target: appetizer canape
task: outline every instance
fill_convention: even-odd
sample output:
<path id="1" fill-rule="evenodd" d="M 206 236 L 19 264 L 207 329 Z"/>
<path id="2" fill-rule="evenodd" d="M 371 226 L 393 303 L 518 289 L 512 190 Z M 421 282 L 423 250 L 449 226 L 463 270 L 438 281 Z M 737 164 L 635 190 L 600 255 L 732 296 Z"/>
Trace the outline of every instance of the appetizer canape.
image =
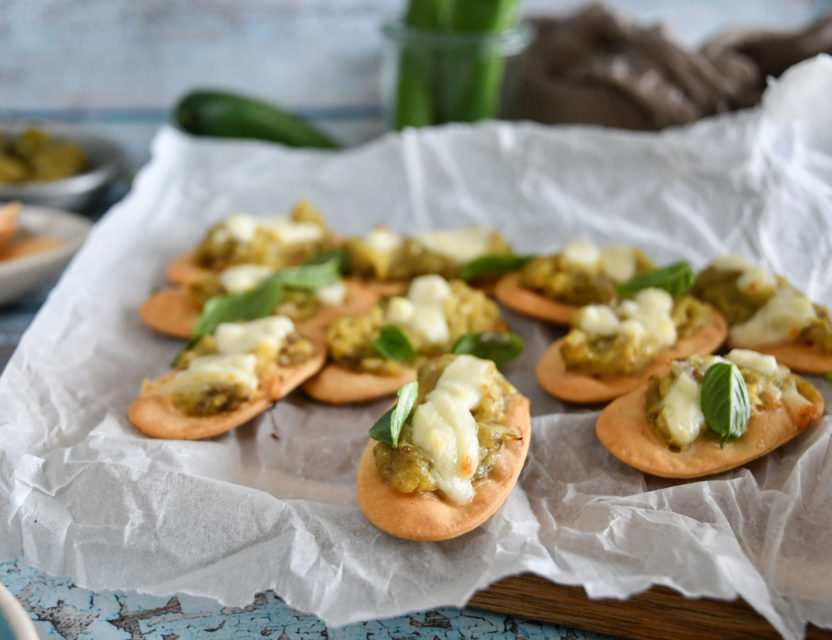
<path id="1" fill-rule="evenodd" d="M 689 355 L 710 353 L 719 347 L 725 339 L 727 328 L 725 321 L 713 308 L 689 296 L 680 296 L 675 299 L 666 291 L 656 288 L 646 288 L 636 293 L 633 298 L 621 300 L 611 305 L 587 305 L 574 314 L 570 332 L 547 349 L 536 368 L 537 379 L 548 393 L 563 400 L 579 403 L 594 403 L 608 401 L 643 384 L 653 375 L 664 373 L 673 359 Z"/>
<path id="2" fill-rule="evenodd" d="M 11 239 L 17 231 L 18 219 L 22 206 L 20 202 L 12 202 L 7 204 L 0 206 L 0 248 L 4 247 Z"/>
<path id="3" fill-rule="evenodd" d="M 616 246 L 601 248 L 584 239 L 579 239 L 568 243 L 560 254 L 530 259 L 520 270 L 506 274 L 497 283 L 495 294 L 499 301 L 514 310 L 537 319 L 558 324 L 569 324 L 572 316 L 580 307 L 590 304 L 607 304 L 617 299 L 617 286 L 635 276 L 651 271 L 657 267 L 638 249 L 627 246 Z"/>
<path id="4" fill-rule="evenodd" d="M 410 383 L 400 391 L 398 403 L 371 429 L 371 438 L 359 463 L 357 485 L 360 506 L 369 520 L 380 529 L 394 536 L 412 540 L 435 541 L 455 538 L 476 528 L 494 514 L 510 493 L 524 464 L 530 441 L 530 404 L 497 370 L 493 362 L 468 355 L 446 355 L 419 368 L 418 383 Z"/>
<path id="5" fill-rule="evenodd" d="M 386 227 L 377 227 L 366 236 L 347 239 L 343 245 L 347 255 L 346 268 L 350 275 L 364 280 L 381 291 L 385 295 L 395 295 L 401 293 L 412 279 L 421 275 L 436 274 L 448 279 L 463 277 L 462 269 L 473 261 L 488 256 L 513 256 L 512 249 L 499 233 L 484 227 L 476 227 L 420 233 L 409 236 L 402 236 Z M 486 269 L 471 276 L 492 273 Z"/>
<path id="6" fill-rule="evenodd" d="M 752 349 L 773 355 L 784 365 L 801 372 L 819 374 L 832 371 L 832 321 L 826 308 L 813 303 L 783 278 L 775 275 L 763 266 L 752 264 L 736 256 L 727 256 L 713 261 L 697 278 L 691 293 L 715 307 L 724 315 L 730 326 L 728 341 L 729 346 Z"/>
<path id="7" fill-rule="evenodd" d="M 824 409 L 824 401 L 818 390 L 770 356 L 751 351 L 734 349 L 724 358 L 717 356 L 697 356 L 675 361 L 668 374 L 650 379 L 649 384 L 616 399 L 601 412 L 596 425 L 597 436 L 610 453 L 629 465 L 652 475 L 674 478 L 693 478 L 717 473 L 737 467 L 766 454 L 797 435 L 820 417 Z"/>
<path id="8" fill-rule="evenodd" d="M 186 284 L 207 273 L 221 271 L 236 264 L 255 264 L 278 269 L 299 264 L 311 257 L 333 247 L 338 243 L 338 239 L 327 227 L 320 213 L 306 201 L 300 201 L 288 217 L 257 217 L 243 213 L 235 213 L 211 228 L 194 251 L 181 255 L 167 266 L 166 275 L 170 281 L 179 284 Z"/>
<path id="9" fill-rule="evenodd" d="M 152 437 L 172 439 L 199 439 L 213 437 L 243 424 L 264 411 L 272 403 L 282 398 L 320 369 L 325 359 L 323 343 L 300 335 L 291 320 L 282 316 L 270 316 L 245 323 L 221 323 L 212 335 L 204 335 L 187 348 L 177 359 L 176 370 L 152 381 L 144 380 L 139 397 L 131 403 L 128 413 L 129 419 L 137 429 Z"/>
<path id="10" fill-rule="evenodd" d="M 218 273 L 211 272 L 201 275 L 187 285 L 183 285 L 154 292 L 140 307 L 140 317 L 151 328 L 167 335 L 183 338 L 190 337 L 207 301 L 217 296 L 233 295 L 250 291 L 279 272 L 270 267 L 258 265 L 236 265 Z M 275 315 L 286 315 L 303 327 L 313 322 L 323 330 L 338 317 L 357 314 L 365 311 L 378 301 L 379 293 L 353 279 L 340 280 L 312 288 L 300 288 L 289 285 L 285 287 L 274 311 Z"/>
<path id="11" fill-rule="evenodd" d="M 334 404 L 366 401 L 391 395 L 406 382 L 415 380 L 417 366 L 427 358 L 448 353 L 459 339 L 472 332 L 493 332 L 506 328 L 496 304 L 482 292 L 472 288 L 460 280 L 447 281 L 438 274 L 416 277 L 409 287 L 407 295 L 385 299 L 365 313 L 336 320 L 329 328 L 326 336 L 329 361 L 319 374 L 305 383 L 302 388 L 315 399 Z"/>

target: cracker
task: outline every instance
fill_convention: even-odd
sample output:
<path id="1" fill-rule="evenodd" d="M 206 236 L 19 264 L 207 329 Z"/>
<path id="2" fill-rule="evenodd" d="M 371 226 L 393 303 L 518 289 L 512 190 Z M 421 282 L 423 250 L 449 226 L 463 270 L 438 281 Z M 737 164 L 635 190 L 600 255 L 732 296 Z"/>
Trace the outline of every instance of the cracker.
<path id="1" fill-rule="evenodd" d="M 364 372 L 357 372 L 335 364 L 327 364 L 316 376 L 303 383 L 303 389 L 311 398 L 330 404 L 342 404 L 367 402 L 395 394 L 402 385 L 417 380 L 416 368 L 406 367 L 396 375 L 381 375 Z"/>
<path id="2" fill-rule="evenodd" d="M 743 436 L 725 443 L 724 449 L 719 447 L 719 437 L 700 437 L 682 451 L 674 451 L 669 444 L 657 436 L 648 421 L 646 414 L 646 385 L 615 400 L 602 411 L 596 423 L 596 434 L 603 445 L 613 456 L 643 472 L 667 478 L 694 478 L 718 473 L 740 466 L 766 454 L 790 440 L 819 418 L 825 408 L 823 398 L 817 390 L 803 381 L 800 390 L 808 395 L 812 405 L 805 407 L 801 413 L 793 415 L 784 407 L 753 414 Z"/>
<path id="3" fill-rule="evenodd" d="M 559 339 L 546 350 L 536 366 L 536 376 L 542 387 L 551 395 L 565 401 L 577 403 L 596 403 L 609 401 L 646 383 L 652 375 L 662 375 L 668 371 L 673 360 L 691 355 L 701 355 L 711 353 L 723 343 L 727 334 L 727 324 L 722 315 L 713 311 L 713 322 L 678 340 L 673 346 L 660 351 L 654 359 L 638 373 L 627 375 L 603 376 L 598 377 L 577 371 L 568 370 L 562 357 L 560 348 L 564 338 Z"/>
<path id="4" fill-rule="evenodd" d="M 565 303 L 561 303 L 520 285 L 520 274 L 515 272 L 504 275 L 497 283 L 495 290 L 495 296 L 502 303 L 511 309 L 533 318 L 556 324 L 568 325 L 572 317 L 581 306 Z"/>
<path id="5" fill-rule="evenodd" d="M 170 396 L 159 391 L 159 387 L 176 373 L 170 372 L 152 381 L 144 380 L 140 395 L 128 407 L 128 419 L 143 434 L 156 438 L 193 440 L 214 437 L 244 424 L 266 410 L 269 406 L 287 395 L 320 369 L 325 360 L 325 345 L 311 337 L 315 343 L 315 353 L 311 358 L 289 367 L 282 367 L 275 364 L 262 374 L 259 390 L 255 396 L 234 410 L 209 416 L 191 416 L 178 409 L 173 403 Z"/>
<path id="6" fill-rule="evenodd" d="M 10 202 L 0 207 L 0 248 L 9 242 L 16 232 L 18 227 L 18 221 L 19 215 L 22 209 L 22 204 L 19 202 Z"/>
<path id="7" fill-rule="evenodd" d="M 188 252 L 179 256 L 168 264 L 165 271 L 165 275 L 169 281 L 175 284 L 186 285 L 200 278 L 213 274 L 214 271 L 200 266 L 196 261 L 194 252 Z"/>
<path id="8" fill-rule="evenodd" d="M 443 499 L 433 492 L 423 492 L 408 494 L 398 492 L 377 472 L 373 450 L 376 442 L 372 440 L 368 442 L 360 461 L 357 474 L 357 487 L 360 506 L 365 515 L 376 527 L 396 537 L 419 541 L 439 541 L 458 537 L 478 527 L 495 513 L 511 492 L 523 467 L 529 447 L 531 433 L 529 400 L 517 395 L 507 403 L 503 424 L 515 427 L 520 439 L 505 442 L 496 463 L 489 476 L 474 482 L 475 494 L 471 503 L 459 505 Z"/>

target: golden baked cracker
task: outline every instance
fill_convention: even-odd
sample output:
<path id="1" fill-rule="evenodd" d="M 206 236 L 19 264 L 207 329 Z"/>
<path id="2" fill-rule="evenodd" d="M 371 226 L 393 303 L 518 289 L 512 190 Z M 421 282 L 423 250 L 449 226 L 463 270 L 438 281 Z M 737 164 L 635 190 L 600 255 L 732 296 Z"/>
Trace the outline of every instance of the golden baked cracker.
<path id="1" fill-rule="evenodd" d="M 517 396 L 507 402 L 503 424 L 515 427 L 520 438 L 505 442 L 494 467 L 487 477 L 474 482 L 475 494 L 471 503 L 460 505 L 441 499 L 434 491 L 405 494 L 397 491 L 377 472 L 373 450 L 376 442 L 370 439 L 360 460 L 357 475 L 357 487 L 360 506 L 365 515 L 376 527 L 396 537 L 419 541 L 439 541 L 457 537 L 475 529 L 495 513 L 511 492 L 523 467 L 530 443 L 530 411 L 528 398 Z"/>
<path id="2" fill-rule="evenodd" d="M 551 323 L 568 325 L 573 315 L 581 306 L 558 302 L 520 285 L 519 281 L 520 277 L 519 273 L 513 272 L 505 275 L 496 283 L 495 295 L 498 300 L 508 307 L 525 315 Z"/>
<path id="3" fill-rule="evenodd" d="M 175 284 L 186 285 L 200 278 L 211 275 L 214 271 L 200 266 L 196 261 L 195 256 L 195 252 L 188 252 L 179 256 L 168 264 L 165 271 L 165 275 L 169 281 Z"/>
<path id="4" fill-rule="evenodd" d="M 825 352 L 813 345 L 794 343 L 780 343 L 761 345 L 745 346 L 733 343 L 729 336 L 728 345 L 732 348 L 745 348 L 772 355 L 781 363 L 793 370 L 809 374 L 821 375 L 832 371 L 832 353 Z"/>
<path id="5" fill-rule="evenodd" d="M 0 207 L 0 247 L 3 247 L 6 243 L 10 241 L 13 236 L 16 232 L 18 227 L 18 221 L 19 215 L 22 209 L 22 204 L 19 202 L 10 202 Z"/>
<path id="6" fill-rule="evenodd" d="M 401 386 L 417 379 L 416 368 L 406 367 L 396 375 L 381 375 L 364 372 L 359 372 L 334 364 L 327 364 L 318 374 L 305 382 L 302 386 L 303 390 L 312 398 L 329 404 L 341 404 L 366 402 L 394 395 Z"/>
<path id="7" fill-rule="evenodd" d="M 792 414 L 783 406 L 751 415 L 746 431 L 740 438 L 727 441 L 722 449 L 717 437 L 700 437 L 689 446 L 680 451 L 658 437 L 650 426 L 646 414 L 646 385 L 614 400 L 601 413 L 596 423 L 596 435 L 609 452 L 623 462 L 652 475 L 671 478 L 692 478 L 714 474 L 740 466 L 766 454 L 790 440 L 820 417 L 824 409 L 824 400 L 816 389 L 798 378 L 801 390 L 813 404 L 805 406 L 799 414 Z"/>
<path id="8" fill-rule="evenodd" d="M 543 388 L 550 394 L 562 400 L 577 403 L 596 403 L 609 401 L 642 385 L 653 375 L 662 375 L 668 371 L 673 360 L 691 355 L 701 355 L 711 353 L 723 343 L 727 334 L 727 324 L 722 315 L 714 311 L 712 324 L 701 327 L 685 337 L 678 339 L 674 345 L 663 350 L 642 370 L 631 375 L 595 376 L 581 372 L 567 369 L 561 354 L 562 337 L 548 348 L 536 366 L 536 377 Z"/>
<path id="9" fill-rule="evenodd" d="M 207 416 L 191 416 L 177 408 L 169 395 L 160 392 L 160 385 L 172 378 L 175 372 L 170 372 L 152 381 L 144 380 L 140 395 L 128 407 L 128 419 L 138 430 L 151 437 L 166 439 L 185 439 L 190 440 L 214 437 L 242 425 L 266 410 L 271 404 L 283 398 L 320 369 L 325 360 L 325 345 L 311 337 L 315 345 L 315 352 L 311 358 L 288 367 L 282 367 L 275 364 L 262 374 L 257 395 L 233 411 Z"/>
<path id="10" fill-rule="evenodd" d="M 185 286 L 158 291 L 147 298 L 140 308 L 140 317 L 147 326 L 166 335 L 179 338 L 189 338 L 192 334 L 193 328 L 201 314 L 201 308 L 190 297 Z M 333 306 L 324 305 L 312 316 L 296 323 L 299 332 L 305 335 L 324 332 L 329 325 L 339 317 L 361 313 L 367 310 L 380 299 L 377 292 L 358 281 L 345 279 L 344 283 L 346 288 L 345 299 L 341 305 Z"/>

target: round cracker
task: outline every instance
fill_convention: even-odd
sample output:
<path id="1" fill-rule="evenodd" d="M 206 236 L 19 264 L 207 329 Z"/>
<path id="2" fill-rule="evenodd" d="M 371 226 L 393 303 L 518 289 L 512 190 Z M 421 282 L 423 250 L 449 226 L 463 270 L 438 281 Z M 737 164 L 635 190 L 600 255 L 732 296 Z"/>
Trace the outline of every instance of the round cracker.
<path id="1" fill-rule="evenodd" d="M 302 386 L 304 391 L 312 398 L 329 404 L 341 404 L 366 402 L 395 394 L 402 385 L 417 380 L 416 368 L 407 367 L 402 369 L 398 374 L 388 376 L 362 372 L 357 372 L 335 364 L 328 364 L 314 377 L 306 381 Z"/>
<path id="2" fill-rule="evenodd" d="M 6 244 L 16 233 L 18 225 L 18 218 L 22 208 L 21 202 L 10 202 L 0 207 L 0 246 Z"/>
<path id="3" fill-rule="evenodd" d="M 262 374 L 258 394 L 234 410 L 207 416 L 196 416 L 188 415 L 175 406 L 169 395 L 160 392 L 159 387 L 176 373 L 170 372 L 153 381 L 144 380 L 140 395 L 128 407 L 128 419 L 143 434 L 156 438 L 193 440 L 214 437 L 242 425 L 266 410 L 274 402 L 284 397 L 319 370 L 325 361 L 325 349 L 323 344 L 310 336 L 315 344 L 315 353 L 310 358 L 290 367 L 282 367 L 275 364 Z"/>
<path id="4" fill-rule="evenodd" d="M 494 293 L 498 300 L 511 309 L 533 318 L 556 324 L 568 325 L 572 317 L 581 306 L 556 301 L 532 290 L 521 286 L 519 273 L 513 272 L 505 275 L 497 282 Z"/>
<path id="5" fill-rule="evenodd" d="M 179 338 L 190 338 L 193 328 L 201 314 L 201 309 L 190 297 L 185 286 L 162 290 L 154 293 L 145 300 L 139 310 L 142 321 L 149 327 L 166 335 Z"/>
<path id="6" fill-rule="evenodd" d="M 336 320 L 342 317 L 356 315 L 366 312 L 378 302 L 381 296 L 377 289 L 365 282 L 350 278 L 344 278 L 344 283 L 346 291 L 344 300 L 342 304 L 333 306 L 324 305 L 312 316 L 296 323 L 299 332 L 304 335 L 324 335 L 329 326 Z"/>
<path id="7" fill-rule="evenodd" d="M 595 403 L 609 401 L 646 383 L 652 375 L 662 375 L 668 371 L 673 360 L 691 355 L 701 355 L 713 352 L 723 343 L 727 334 L 727 324 L 722 315 L 713 310 L 713 323 L 699 328 L 690 334 L 678 340 L 674 345 L 659 352 L 655 358 L 641 371 L 630 375 L 596 376 L 568 369 L 561 354 L 561 348 L 564 338 L 559 339 L 546 350 L 536 366 L 536 377 L 543 388 L 551 395 L 565 401 L 577 403 Z"/>
<path id="8" fill-rule="evenodd" d="M 505 443 L 494 467 L 487 477 L 474 482 L 475 494 L 471 503 L 459 505 L 443 499 L 433 492 L 423 492 L 408 494 L 398 492 L 378 474 L 373 453 L 375 441 L 369 440 L 360 461 L 357 474 L 357 487 L 360 506 L 365 515 L 376 527 L 396 537 L 419 541 L 439 541 L 458 537 L 478 527 L 495 513 L 511 492 L 523 467 L 529 447 L 531 433 L 529 400 L 522 396 L 516 396 L 507 403 L 503 424 L 515 427 L 520 438 Z"/>
<path id="9" fill-rule="evenodd" d="M 176 284 L 186 285 L 197 279 L 215 273 L 211 270 L 200 266 L 196 261 L 194 252 L 189 252 L 179 256 L 169 263 L 165 270 L 165 274 L 168 280 Z"/>
<path id="10" fill-rule="evenodd" d="M 749 349 L 774 356 L 780 364 L 787 365 L 790 369 L 804 373 L 821 375 L 832 371 L 832 353 L 825 352 L 819 348 L 808 344 L 792 343 L 781 343 L 761 345 L 741 345 L 733 343 L 729 338 L 728 343 L 730 347 Z"/>
<path id="11" fill-rule="evenodd" d="M 754 414 L 749 421 L 746 431 L 740 438 L 726 442 L 724 448 L 720 448 L 718 437 L 700 437 L 682 451 L 673 450 L 669 444 L 657 436 L 648 421 L 646 414 L 647 385 L 612 401 L 601 413 L 596 423 L 596 434 L 606 449 L 619 460 L 645 473 L 668 478 L 694 478 L 714 474 L 740 466 L 766 454 L 790 440 L 820 417 L 824 409 L 824 400 L 818 391 L 809 385 L 812 405 L 808 405 L 796 416 L 783 407 Z"/>

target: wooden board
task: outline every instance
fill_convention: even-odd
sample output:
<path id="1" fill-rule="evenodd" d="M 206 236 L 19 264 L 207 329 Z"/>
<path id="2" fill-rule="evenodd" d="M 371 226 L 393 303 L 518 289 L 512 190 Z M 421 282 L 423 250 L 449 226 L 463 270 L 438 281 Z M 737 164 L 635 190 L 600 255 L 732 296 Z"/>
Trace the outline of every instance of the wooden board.
<path id="1" fill-rule="evenodd" d="M 558 585 L 530 573 L 504 579 L 475 594 L 469 602 L 469 606 L 495 612 L 518 615 L 541 621 L 590 631 L 646 640 L 663 640 L 670 637 L 679 640 L 747 639 L 752 640 L 781 637 L 779 633 L 743 600 L 721 601 L 706 599 L 690 599 L 671 589 L 664 587 L 656 587 L 625 600 L 591 600 L 582 587 Z M 832 631 L 809 625 L 806 636 L 810 640 L 832 640 Z"/>

